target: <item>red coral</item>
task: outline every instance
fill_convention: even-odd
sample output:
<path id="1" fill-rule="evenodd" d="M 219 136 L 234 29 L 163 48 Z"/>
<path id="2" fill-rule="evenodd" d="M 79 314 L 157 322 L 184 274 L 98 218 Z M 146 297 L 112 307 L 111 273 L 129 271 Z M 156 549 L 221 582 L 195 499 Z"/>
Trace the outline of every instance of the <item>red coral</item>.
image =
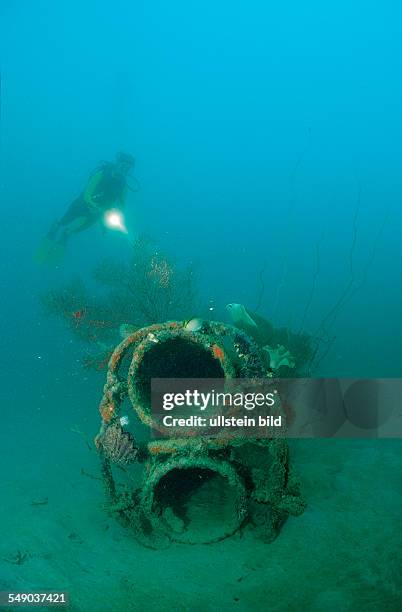
<path id="1" fill-rule="evenodd" d="M 222 349 L 222 348 L 215 344 L 212 347 L 212 351 L 215 358 L 220 360 L 222 361 L 224 357 L 224 353 Z"/>

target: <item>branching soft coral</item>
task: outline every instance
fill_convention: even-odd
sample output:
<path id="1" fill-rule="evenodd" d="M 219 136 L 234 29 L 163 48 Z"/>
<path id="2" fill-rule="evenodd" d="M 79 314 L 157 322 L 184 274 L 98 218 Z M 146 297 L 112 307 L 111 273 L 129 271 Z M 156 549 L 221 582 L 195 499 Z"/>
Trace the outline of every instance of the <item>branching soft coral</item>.
<path id="1" fill-rule="evenodd" d="M 75 312 L 82 308 L 82 306 L 88 302 L 88 296 L 83 282 L 79 279 L 74 279 L 63 288 L 55 289 L 50 289 L 41 296 L 41 301 L 44 313 L 48 315 L 65 316 Z"/>
<path id="2" fill-rule="evenodd" d="M 141 238 L 134 243 L 132 261 L 127 264 L 118 264 L 114 262 L 104 261 L 94 270 L 94 278 L 100 283 L 110 288 L 111 292 L 109 297 L 122 314 L 121 321 L 141 325 L 164 321 L 174 318 L 186 318 L 194 307 L 195 298 L 194 285 L 194 273 L 191 267 L 181 270 L 164 254 L 160 252 L 155 243 L 147 238 Z"/>
<path id="3" fill-rule="evenodd" d="M 156 246 L 150 239 L 143 238 L 134 242 L 132 259 L 129 263 L 104 260 L 93 270 L 93 277 L 102 289 L 99 295 L 90 294 L 81 280 L 76 280 L 59 289 L 51 289 L 42 296 L 42 303 L 46 314 L 56 316 L 64 320 L 76 337 L 84 341 L 96 344 L 106 350 L 110 344 L 116 344 L 120 325 L 125 324 L 141 326 L 173 319 L 187 318 L 193 314 L 195 306 L 194 274 L 191 268 L 181 270 L 165 255 Z"/>
<path id="4" fill-rule="evenodd" d="M 78 279 L 71 282 L 64 287 L 49 290 L 42 295 L 41 298 L 44 313 L 50 316 L 55 316 L 63 320 L 75 336 L 81 340 L 89 343 L 98 342 L 107 342 L 113 335 L 113 330 L 118 326 L 118 322 L 113 315 L 113 311 L 105 307 L 106 306 L 102 300 L 89 295 L 82 281 Z"/>

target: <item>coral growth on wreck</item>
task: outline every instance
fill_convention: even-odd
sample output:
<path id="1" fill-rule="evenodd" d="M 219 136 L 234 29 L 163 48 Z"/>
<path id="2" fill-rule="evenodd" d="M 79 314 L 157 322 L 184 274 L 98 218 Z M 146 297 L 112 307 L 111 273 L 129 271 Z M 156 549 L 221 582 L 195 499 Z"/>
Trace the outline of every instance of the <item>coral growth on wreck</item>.
<path id="1" fill-rule="evenodd" d="M 81 279 L 75 279 L 63 287 L 49 290 L 42 295 L 41 300 L 45 314 L 57 317 L 65 322 L 75 337 L 89 345 L 90 349 L 84 360 L 86 366 L 101 369 L 105 368 L 111 353 L 119 339 L 120 326 L 133 328 L 173 319 L 183 319 L 195 310 L 195 275 L 192 267 L 180 268 L 149 238 L 142 237 L 134 242 L 132 256 L 129 262 L 115 261 L 106 258 L 93 269 L 93 278 L 100 289 L 96 293 L 90 292 Z"/>
<path id="2" fill-rule="evenodd" d="M 121 323 L 129 323 L 141 326 L 175 318 L 180 319 L 186 317 L 194 306 L 195 296 L 194 269 L 190 266 L 184 269 L 179 269 L 169 257 L 159 250 L 156 244 L 148 238 L 141 238 L 134 243 L 131 261 L 127 264 L 104 260 L 94 269 L 94 279 L 110 290 L 108 297 L 114 309 L 118 311 Z"/>
<path id="3" fill-rule="evenodd" d="M 138 447 L 134 439 L 130 433 L 124 430 L 118 421 L 117 421 L 110 425 L 97 437 L 96 442 L 97 449 L 107 458 L 117 464 L 128 464 L 132 462 L 137 458 L 138 452 Z"/>
<path id="4" fill-rule="evenodd" d="M 263 347 L 263 351 L 267 354 L 270 369 L 277 371 L 282 367 L 286 367 L 291 369 L 295 368 L 295 361 L 293 357 L 289 351 L 283 346 L 279 345 L 275 348 L 268 345 Z"/>

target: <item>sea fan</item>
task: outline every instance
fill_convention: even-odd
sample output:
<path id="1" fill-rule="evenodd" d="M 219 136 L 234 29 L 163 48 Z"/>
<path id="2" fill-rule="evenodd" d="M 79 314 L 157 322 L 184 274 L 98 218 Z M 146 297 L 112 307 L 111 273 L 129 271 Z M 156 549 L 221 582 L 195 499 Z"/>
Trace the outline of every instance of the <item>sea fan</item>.
<path id="1" fill-rule="evenodd" d="M 138 447 L 132 435 L 128 432 L 123 430 L 119 422 L 117 421 L 108 427 L 99 437 L 98 444 L 102 451 L 105 457 L 118 464 L 129 464 L 136 460 L 138 453 Z"/>

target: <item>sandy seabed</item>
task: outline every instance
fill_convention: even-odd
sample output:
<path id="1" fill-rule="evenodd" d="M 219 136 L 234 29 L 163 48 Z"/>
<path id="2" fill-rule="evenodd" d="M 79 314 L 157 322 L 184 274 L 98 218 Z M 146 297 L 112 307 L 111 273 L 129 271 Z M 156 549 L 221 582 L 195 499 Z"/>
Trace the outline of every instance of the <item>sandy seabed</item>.
<path id="1" fill-rule="evenodd" d="M 121 526 L 106 514 L 102 506 L 104 501 L 101 483 L 82 473 L 82 468 L 91 475 L 99 476 L 97 453 L 89 451 L 79 436 L 67 431 L 62 438 L 45 441 L 31 434 L 23 444 L 20 436 L 18 454 L 12 449 L 14 460 L 9 463 L 1 482 L 0 590 L 29 591 L 65 589 L 70 592 L 71 612 L 97 612 L 133 610 L 205 612 L 219 610 L 319 611 L 368 610 L 391 611 L 402 609 L 402 440 L 308 440 L 291 442 L 291 456 L 308 505 L 302 517 L 290 517 L 273 543 L 263 545 L 249 529 L 214 545 L 171 545 L 168 549 L 154 551 L 143 547 Z M 10 442 L 9 436 L 2 445 L 3 451 Z M 15 565 L 18 553 L 24 560 Z M 33 505 L 47 498 L 48 503 Z"/>

